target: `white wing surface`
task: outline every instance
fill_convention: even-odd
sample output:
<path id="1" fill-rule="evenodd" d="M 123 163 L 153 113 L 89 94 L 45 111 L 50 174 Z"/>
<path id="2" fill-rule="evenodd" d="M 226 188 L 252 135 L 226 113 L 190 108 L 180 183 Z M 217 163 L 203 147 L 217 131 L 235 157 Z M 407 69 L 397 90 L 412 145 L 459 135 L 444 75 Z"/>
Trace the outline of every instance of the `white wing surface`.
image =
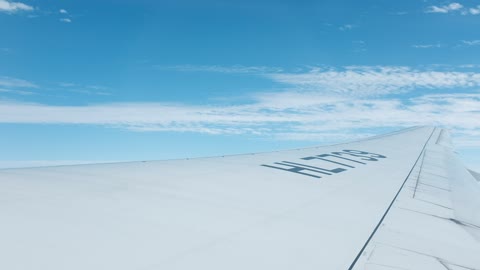
<path id="1" fill-rule="evenodd" d="M 113 269 L 117 270 L 266 269 L 480 269 L 480 186 L 473 173 L 463 167 L 452 150 L 447 131 L 438 128 L 418 127 L 361 141 L 336 145 L 266 153 L 196 159 L 0 170 L 0 269 L 71 270 Z"/>

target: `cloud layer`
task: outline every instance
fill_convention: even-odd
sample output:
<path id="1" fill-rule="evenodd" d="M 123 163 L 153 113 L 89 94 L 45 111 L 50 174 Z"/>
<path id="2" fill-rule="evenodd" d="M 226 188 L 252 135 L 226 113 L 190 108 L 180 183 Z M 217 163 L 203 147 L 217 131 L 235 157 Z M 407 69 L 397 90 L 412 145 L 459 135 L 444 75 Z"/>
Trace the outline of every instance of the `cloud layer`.
<path id="1" fill-rule="evenodd" d="M 480 101 L 480 93 L 464 94 L 441 94 L 425 95 L 404 100 L 398 99 L 356 99 L 288 93 L 260 95 L 255 103 L 235 106 L 212 106 L 170 105 L 155 103 L 108 104 L 85 106 L 56 106 L 6 102 L 0 103 L 0 123 L 82 124 L 105 125 L 139 131 L 161 131 L 194 132 L 212 134 L 252 134 L 288 140 L 325 140 L 338 139 L 339 135 L 349 139 L 353 134 L 344 134 L 345 130 L 354 130 L 381 127 L 404 127 L 416 125 L 438 125 L 453 128 L 465 138 L 479 135 L 480 119 L 479 115 Z"/>
<path id="2" fill-rule="evenodd" d="M 97 104 L 85 106 L 57 106 L 45 104 L 8 101 L 0 102 L 0 123 L 101 125 L 138 131 L 162 131 L 191 132 L 211 134 L 247 134 L 283 140 L 311 140 L 325 142 L 352 139 L 372 134 L 372 130 L 379 127 L 396 128 L 420 125 L 437 125 L 454 129 L 459 146 L 480 146 L 480 74 L 475 72 L 443 71 L 427 68 L 421 69 L 393 66 L 358 66 L 338 68 L 324 67 L 314 67 L 294 72 L 273 72 L 278 69 L 247 67 L 191 67 L 184 71 L 193 70 L 226 73 L 254 73 L 270 80 L 279 87 L 276 92 L 259 92 L 251 94 L 248 102 L 235 105 L 214 104 L 208 105 L 153 103 L 123 103 Z M 33 83 L 18 79 L 1 77 L 0 86 L 31 87 L 39 87 Z M 64 86 L 72 87 L 71 83 Z"/>
<path id="3" fill-rule="evenodd" d="M 470 72 L 439 71 L 427 70 L 418 70 L 407 67 L 389 66 L 379 66 L 375 67 L 365 66 L 352 66 L 341 69 L 325 68 L 314 68 L 307 72 L 299 73 L 283 73 L 269 74 L 268 76 L 275 81 L 293 85 L 307 89 L 324 92 L 331 92 L 361 96 L 381 95 L 395 93 L 399 93 L 416 89 L 437 89 L 460 88 L 473 87 L 480 86 L 480 73 Z"/>

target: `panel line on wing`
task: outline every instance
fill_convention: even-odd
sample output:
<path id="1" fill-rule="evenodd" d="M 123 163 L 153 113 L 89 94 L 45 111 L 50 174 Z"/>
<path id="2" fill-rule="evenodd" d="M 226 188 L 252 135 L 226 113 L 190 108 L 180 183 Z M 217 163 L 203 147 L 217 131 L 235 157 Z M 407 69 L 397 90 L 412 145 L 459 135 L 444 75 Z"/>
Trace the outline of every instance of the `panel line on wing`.
<path id="1" fill-rule="evenodd" d="M 391 208 L 395 201 L 398 196 L 405 185 L 410 176 L 417 164 L 425 150 L 428 143 L 432 137 L 435 132 L 437 128 L 433 128 L 433 129 L 430 135 L 423 146 L 422 150 L 421 151 L 411 169 L 390 204 L 383 215 L 371 234 L 365 243 L 362 248 L 353 261 L 348 269 L 348 270 L 352 270 L 360 257 L 380 226 Z"/>

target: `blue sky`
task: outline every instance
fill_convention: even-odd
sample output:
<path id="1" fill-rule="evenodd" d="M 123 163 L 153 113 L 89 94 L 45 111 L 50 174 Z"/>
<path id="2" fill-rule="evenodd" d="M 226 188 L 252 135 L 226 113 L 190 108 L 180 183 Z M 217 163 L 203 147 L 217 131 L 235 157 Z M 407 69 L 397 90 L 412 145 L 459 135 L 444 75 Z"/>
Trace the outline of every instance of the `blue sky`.
<path id="1" fill-rule="evenodd" d="M 351 140 L 415 125 L 437 125 L 451 129 L 458 149 L 469 166 L 480 170 L 480 1 L 246 1 L 70 1 L 0 0 L 0 150 L 0 167 L 69 163 L 161 159 L 205 156 L 274 150 Z"/>

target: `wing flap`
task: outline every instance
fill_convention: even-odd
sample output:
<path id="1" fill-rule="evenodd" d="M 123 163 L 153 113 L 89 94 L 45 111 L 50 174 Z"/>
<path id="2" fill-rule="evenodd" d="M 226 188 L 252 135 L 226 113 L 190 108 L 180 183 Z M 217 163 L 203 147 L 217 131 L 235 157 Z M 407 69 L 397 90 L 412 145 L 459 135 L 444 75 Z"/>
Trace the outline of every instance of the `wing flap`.
<path id="1" fill-rule="evenodd" d="M 473 269 L 480 269 L 480 244 L 478 236 L 480 229 L 476 219 L 480 208 L 478 204 L 480 192 L 478 185 L 473 178 L 461 164 L 453 152 L 445 130 L 441 130 L 438 134 L 433 134 L 439 138 L 429 141 L 426 147 L 421 160 L 415 167 L 398 197 L 395 201 L 391 210 L 370 242 L 359 260 L 352 269 Z"/>

